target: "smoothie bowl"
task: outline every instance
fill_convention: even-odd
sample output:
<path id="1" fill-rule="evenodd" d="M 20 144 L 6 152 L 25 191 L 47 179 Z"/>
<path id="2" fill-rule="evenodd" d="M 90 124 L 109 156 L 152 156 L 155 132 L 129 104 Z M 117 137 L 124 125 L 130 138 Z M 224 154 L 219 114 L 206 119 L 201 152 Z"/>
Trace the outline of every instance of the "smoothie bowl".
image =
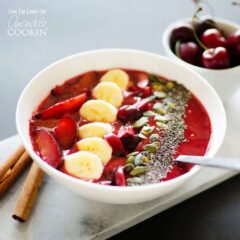
<path id="1" fill-rule="evenodd" d="M 16 114 L 17 128 L 26 149 L 37 164 L 49 175 L 65 186 L 84 197 L 98 201 L 119 204 L 137 203 L 153 199 L 169 193 L 188 180 L 199 171 L 201 167 L 175 162 L 176 157 L 181 154 L 213 156 L 219 148 L 223 140 L 226 128 L 226 120 L 224 108 L 218 96 L 211 86 L 202 78 L 190 70 L 164 57 L 154 54 L 136 50 L 118 49 L 107 49 L 87 52 L 74 55 L 63 59 L 49 66 L 36 75 L 25 88 L 19 100 Z"/>

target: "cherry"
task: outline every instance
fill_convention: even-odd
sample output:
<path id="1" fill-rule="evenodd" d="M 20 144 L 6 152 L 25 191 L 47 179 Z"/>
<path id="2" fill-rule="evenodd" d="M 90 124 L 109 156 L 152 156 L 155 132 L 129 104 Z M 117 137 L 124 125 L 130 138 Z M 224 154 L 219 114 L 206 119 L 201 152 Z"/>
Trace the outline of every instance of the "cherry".
<path id="1" fill-rule="evenodd" d="M 133 105 L 140 111 L 143 112 L 149 110 L 150 102 L 148 99 L 144 99 L 142 100 L 137 102 Z"/>
<path id="2" fill-rule="evenodd" d="M 216 48 L 211 48 L 204 51 L 201 58 L 202 63 L 204 67 L 212 69 L 219 69 L 228 68 L 230 64 L 229 55 L 228 51 L 223 47 L 218 47 Z"/>
<path id="3" fill-rule="evenodd" d="M 114 181 L 117 186 L 126 186 L 126 181 L 124 173 L 124 167 L 122 166 L 120 166 L 116 168 L 114 172 Z"/>
<path id="4" fill-rule="evenodd" d="M 196 32 L 198 36 L 201 36 L 203 32 L 204 32 L 208 29 L 212 28 L 216 28 L 216 24 L 215 21 L 207 17 L 205 17 L 203 18 L 194 20 L 194 25 Z"/>
<path id="5" fill-rule="evenodd" d="M 141 112 L 136 106 L 132 105 L 126 105 L 122 106 L 122 107 L 118 109 L 117 118 L 121 120 L 127 121 L 131 121 L 136 120 L 140 118 L 142 114 Z"/>
<path id="6" fill-rule="evenodd" d="M 175 44 L 176 41 L 179 41 L 184 42 L 189 41 L 194 39 L 193 29 L 191 25 L 191 24 L 186 23 L 182 23 L 178 25 L 173 29 L 171 36 L 171 40 L 172 44 Z"/>
<path id="7" fill-rule="evenodd" d="M 181 59 L 191 64 L 198 65 L 199 65 L 199 61 L 201 52 L 201 47 L 200 49 L 199 45 L 194 42 L 188 42 L 184 43 L 181 43 L 176 45 L 176 48 L 179 46 L 178 49 L 176 49 L 176 53 Z"/>
<path id="8" fill-rule="evenodd" d="M 114 156 L 115 155 L 121 155 L 125 153 L 125 150 L 120 138 L 120 137 L 112 133 L 109 133 L 105 135 L 104 138 L 112 148 Z"/>
<path id="9" fill-rule="evenodd" d="M 225 46 L 226 40 L 223 36 L 218 29 L 214 28 L 210 28 L 212 29 L 207 29 L 206 32 L 205 30 L 201 36 L 201 40 L 204 45 L 208 48 L 215 48 L 221 46 Z"/>
<path id="10" fill-rule="evenodd" d="M 229 35 L 227 39 L 227 48 L 230 54 L 231 58 L 233 62 L 233 63 L 238 64 L 240 63 L 240 30 L 237 31 Z"/>

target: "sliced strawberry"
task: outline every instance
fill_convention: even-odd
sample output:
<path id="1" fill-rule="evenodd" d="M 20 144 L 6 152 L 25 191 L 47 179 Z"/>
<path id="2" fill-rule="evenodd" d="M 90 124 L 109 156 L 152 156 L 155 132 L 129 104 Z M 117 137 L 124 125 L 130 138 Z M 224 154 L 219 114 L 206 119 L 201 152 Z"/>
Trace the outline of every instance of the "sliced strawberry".
<path id="1" fill-rule="evenodd" d="M 65 116 L 58 122 L 57 126 L 54 131 L 54 134 L 55 138 L 63 149 L 67 149 L 71 148 L 77 135 L 77 127 L 75 122 L 72 118 Z"/>
<path id="2" fill-rule="evenodd" d="M 113 150 L 113 154 L 115 155 L 119 155 L 117 156 L 121 155 L 125 153 L 125 150 L 123 145 L 119 137 L 116 135 L 112 133 L 109 133 L 105 135 L 104 138 L 112 148 Z"/>
<path id="3" fill-rule="evenodd" d="M 116 168 L 114 172 L 114 180 L 116 185 L 119 186 L 126 186 L 126 181 L 124 171 L 124 167 L 122 166 L 120 166 Z"/>
<path id="4" fill-rule="evenodd" d="M 43 129 L 41 129 L 36 131 L 35 140 L 34 142 L 35 144 L 36 149 L 42 159 L 50 165 L 55 168 L 57 168 L 61 163 L 62 162 L 60 149 L 57 142 L 56 141 L 52 135 L 47 131 Z"/>
<path id="5" fill-rule="evenodd" d="M 58 118 L 62 116 L 63 114 L 67 112 L 76 110 L 80 108 L 83 103 L 87 100 L 87 95 L 88 94 L 84 93 L 77 96 L 66 100 L 55 104 L 52 106 L 37 113 L 36 112 L 35 118 L 38 119 L 43 119 Z"/>
<path id="6" fill-rule="evenodd" d="M 150 105 L 150 101 L 148 99 L 144 99 L 142 100 L 137 102 L 133 105 L 140 111 L 143 112 L 149 110 Z"/>

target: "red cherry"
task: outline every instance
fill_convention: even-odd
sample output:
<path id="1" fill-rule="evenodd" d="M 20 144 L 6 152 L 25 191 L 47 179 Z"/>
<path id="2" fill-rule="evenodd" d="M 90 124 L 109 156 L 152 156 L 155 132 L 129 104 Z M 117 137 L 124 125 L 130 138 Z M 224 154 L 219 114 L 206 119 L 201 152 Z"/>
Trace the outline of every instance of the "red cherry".
<path id="1" fill-rule="evenodd" d="M 211 48 L 203 52 L 201 60 L 203 65 L 205 68 L 216 69 L 221 69 L 228 68 L 230 64 L 228 51 L 223 47 L 219 47 L 215 48 Z"/>
<path id="2" fill-rule="evenodd" d="M 237 31 L 229 35 L 227 39 L 227 48 L 234 63 L 236 62 L 236 64 L 240 64 L 240 30 Z"/>
<path id="3" fill-rule="evenodd" d="M 71 148 L 77 135 L 77 127 L 75 122 L 72 118 L 68 117 L 63 117 L 58 123 L 56 129 L 55 127 L 54 134 L 55 138 L 63 149 L 67 149 Z"/>
<path id="4" fill-rule="evenodd" d="M 150 101 L 148 99 L 145 99 L 141 100 L 135 103 L 134 105 L 139 111 L 143 112 L 149 110 L 150 105 Z"/>
<path id="5" fill-rule="evenodd" d="M 171 34 L 171 41 L 173 45 L 176 41 L 179 41 L 184 42 L 193 40 L 194 38 L 193 28 L 192 28 L 191 24 L 186 23 L 185 23 L 178 24 L 173 30 Z"/>
<path id="6" fill-rule="evenodd" d="M 218 29 L 214 28 L 210 28 L 203 32 L 203 34 L 201 36 L 201 40 L 204 45 L 208 48 L 215 48 L 221 46 L 225 46 L 226 41 L 225 39 Z"/>
<path id="7" fill-rule="evenodd" d="M 50 107 L 40 111 L 41 112 L 36 113 L 35 118 L 38 119 L 43 119 L 58 118 L 60 117 L 67 112 L 76 110 L 80 108 L 83 103 L 87 100 L 87 95 L 88 94 L 84 93 L 77 96 L 66 100 L 55 104 L 51 106 Z"/>
<path id="8" fill-rule="evenodd" d="M 130 105 L 126 105 L 122 106 L 122 107 L 118 109 L 117 118 L 121 120 L 127 121 L 131 121 L 136 120 L 140 118 L 142 114 L 141 111 L 138 110 L 136 106 Z"/>
<path id="9" fill-rule="evenodd" d="M 201 48 L 194 42 L 187 42 L 185 43 L 180 43 L 178 51 L 176 48 L 176 52 L 178 52 L 180 58 L 185 61 L 191 64 L 195 65 L 199 65 L 199 60 L 201 52 Z"/>
<path id="10" fill-rule="evenodd" d="M 194 24 L 195 29 L 198 36 L 201 36 L 203 32 L 207 30 L 208 29 L 212 28 L 216 28 L 216 24 L 214 20 L 209 18 L 208 17 L 207 15 L 206 17 L 202 17 L 200 20 L 200 21 L 197 19 L 195 19 Z"/>
<path id="11" fill-rule="evenodd" d="M 104 138 L 112 148 L 114 156 L 115 155 L 121 155 L 125 153 L 125 150 L 123 145 L 119 137 L 119 136 L 116 135 L 112 133 L 107 133 L 109 134 L 104 135 Z"/>
<path id="12" fill-rule="evenodd" d="M 120 166 L 116 168 L 114 172 L 114 176 L 115 184 L 118 186 L 126 186 L 126 181 L 124 173 L 124 167 L 122 166 Z"/>
<path id="13" fill-rule="evenodd" d="M 56 141 L 52 135 L 47 131 L 45 129 L 41 129 L 36 131 L 36 135 L 34 135 L 36 152 L 39 154 L 42 159 L 50 165 L 55 168 L 57 168 L 61 163 L 62 162 L 60 149 Z"/>
<path id="14" fill-rule="evenodd" d="M 121 126 L 118 132 L 118 136 L 119 138 L 123 138 L 129 136 L 134 136 L 135 134 L 135 132 L 132 126 L 130 125 L 123 125 L 125 126 Z"/>

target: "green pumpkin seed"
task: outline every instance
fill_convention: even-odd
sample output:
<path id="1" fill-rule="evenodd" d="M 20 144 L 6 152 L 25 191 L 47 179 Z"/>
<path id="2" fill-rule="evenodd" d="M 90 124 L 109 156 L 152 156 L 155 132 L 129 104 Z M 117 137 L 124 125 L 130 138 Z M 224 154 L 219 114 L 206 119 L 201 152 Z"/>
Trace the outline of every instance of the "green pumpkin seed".
<path id="1" fill-rule="evenodd" d="M 150 96 L 146 98 L 144 98 L 151 102 L 155 100 L 156 98 L 156 97 L 152 95 L 153 96 Z"/>
<path id="2" fill-rule="evenodd" d="M 154 119 L 156 120 L 154 121 L 165 123 L 169 121 L 168 117 L 161 115 L 156 115 Z"/>
<path id="3" fill-rule="evenodd" d="M 172 109 L 176 108 L 175 107 L 175 104 L 172 102 L 168 102 L 167 104 L 167 108 Z"/>
<path id="4" fill-rule="evenodd" d="M 157 141 L 159 139 L 159 135 L 157 134 L 152 134 L 149 139 L 151 143 Z"/>
<path id="5" fill-rule="evenodd" d="M 142 154 L 138 154 L 135 158 L 134 163 L 135 166 L 140 166 L 142 163 L 142 156 L 143 158 Z"/>
<path id="6" fill-rule="evenodd" d="M 135 159 L 135 156 L 129 156 L 126 161 L 127 165 L 129 163 L 133 163 Z"/>
<path id="7" fill-rule="evenodd" d="M 140 138 L 145 139 L 147 138 L 146 134 L 145 136 L 141 131 L 138 135 Z"/>
<path id="8" fill-rule="evenodd" d="M 155 127 L 153 126 L 144 126 L 141 131 L 142 134 L 147 135 L 151 134 L 154 130 Z"/>
<path id="9" fill-rule="evenodd" d="M 137 177 L 130 177 L 132 178 L 127 178 L 127 183 L 130 184 L 139 184 L 143 183 L 143 180 L 141 178 Z"/>
<path id="10" fill-rule="evenodd" d="M 172 89 L 175 85 L 173 82 L 167 82 L 166 86 L 168 89 Z"/>
<path id="11" fill-rule="evenodd" d="M 153 106 L 154 111 L 162 115 L 166 114 L 166 112 L 163 107 L 163 104 L 161 103 L 155 103 Z"/>
<path id="12" fill-rule="evenodd" d="M 130 173 L 131 176 L 137 176 L 142 174 L 146 172 L 146 167 L 144 166 L 138 166 L 134 168 Z"/>
<path id="13" fill-rule="evenodd" d="M 130 153 L 126 156 L 128 157 L 132 156 L 136 156 L 139 152 L 137 151 L 135 151 Z"/>
<path id="14" fill-rule="evenodd" d="M 144 156 L 142 158 L 142 162 L 145 164 L 149 163 L 150 159 L 148 157 Z"/>
<path id="15" fill-rule="evenodd" d="M 160 147 L 160 142 L 153 142 L 152 144 L 158 148 Z"/>
<path id="16" fill-rule="evenodd" d="M 124 170 L 127 172 L 129 172 L 134 169 L 134 165 L 131 163 L 129 163 L 124 166 Z"/>
<path id="17" fill-rule="evenodd" d="M 160 122 L 156 122 L 157 126 L 163 129 L 166 129 L 168 127 L 167 124 Z"/>
<path id="18" fill-rule="evenodd" d="M 136 121 L 133 125 L 134 128 L 140 128 L 147 124 L 148 122 L 148 118 L 146 117 L 141 117 L 140 119 Z"/>
<path id="19" fill-rule="evenodd" d="M 154 115 L 156 114 L 152 111 L 147 111 L 143 113 L 143 116 L 148 117 L 156 116 Z"/>
<path id="20" fill-rule="evenodd" d="M 148 151 L 148 152 L 152 153 L 157 151 L 157 147 L 153 144 L 147 144 L 144 146 L 144 150 Z"/>
<path id="21" fill-rule="evenodd" d="M 166 97 L 166 93 L 161 91 L 156 91 L 153 93 L 155 95 L 153 96 L 157 96 L 155 97 L 162 99 L 160 98 L 165 98 Z"/>
<path id="22" fill-rule="evenodd" d="M 153 85 L 152 83 L 152 87 L 154 91 L 162 91 L 164 87 L 163 85 L 158 83 L 154 83 Z"/>

